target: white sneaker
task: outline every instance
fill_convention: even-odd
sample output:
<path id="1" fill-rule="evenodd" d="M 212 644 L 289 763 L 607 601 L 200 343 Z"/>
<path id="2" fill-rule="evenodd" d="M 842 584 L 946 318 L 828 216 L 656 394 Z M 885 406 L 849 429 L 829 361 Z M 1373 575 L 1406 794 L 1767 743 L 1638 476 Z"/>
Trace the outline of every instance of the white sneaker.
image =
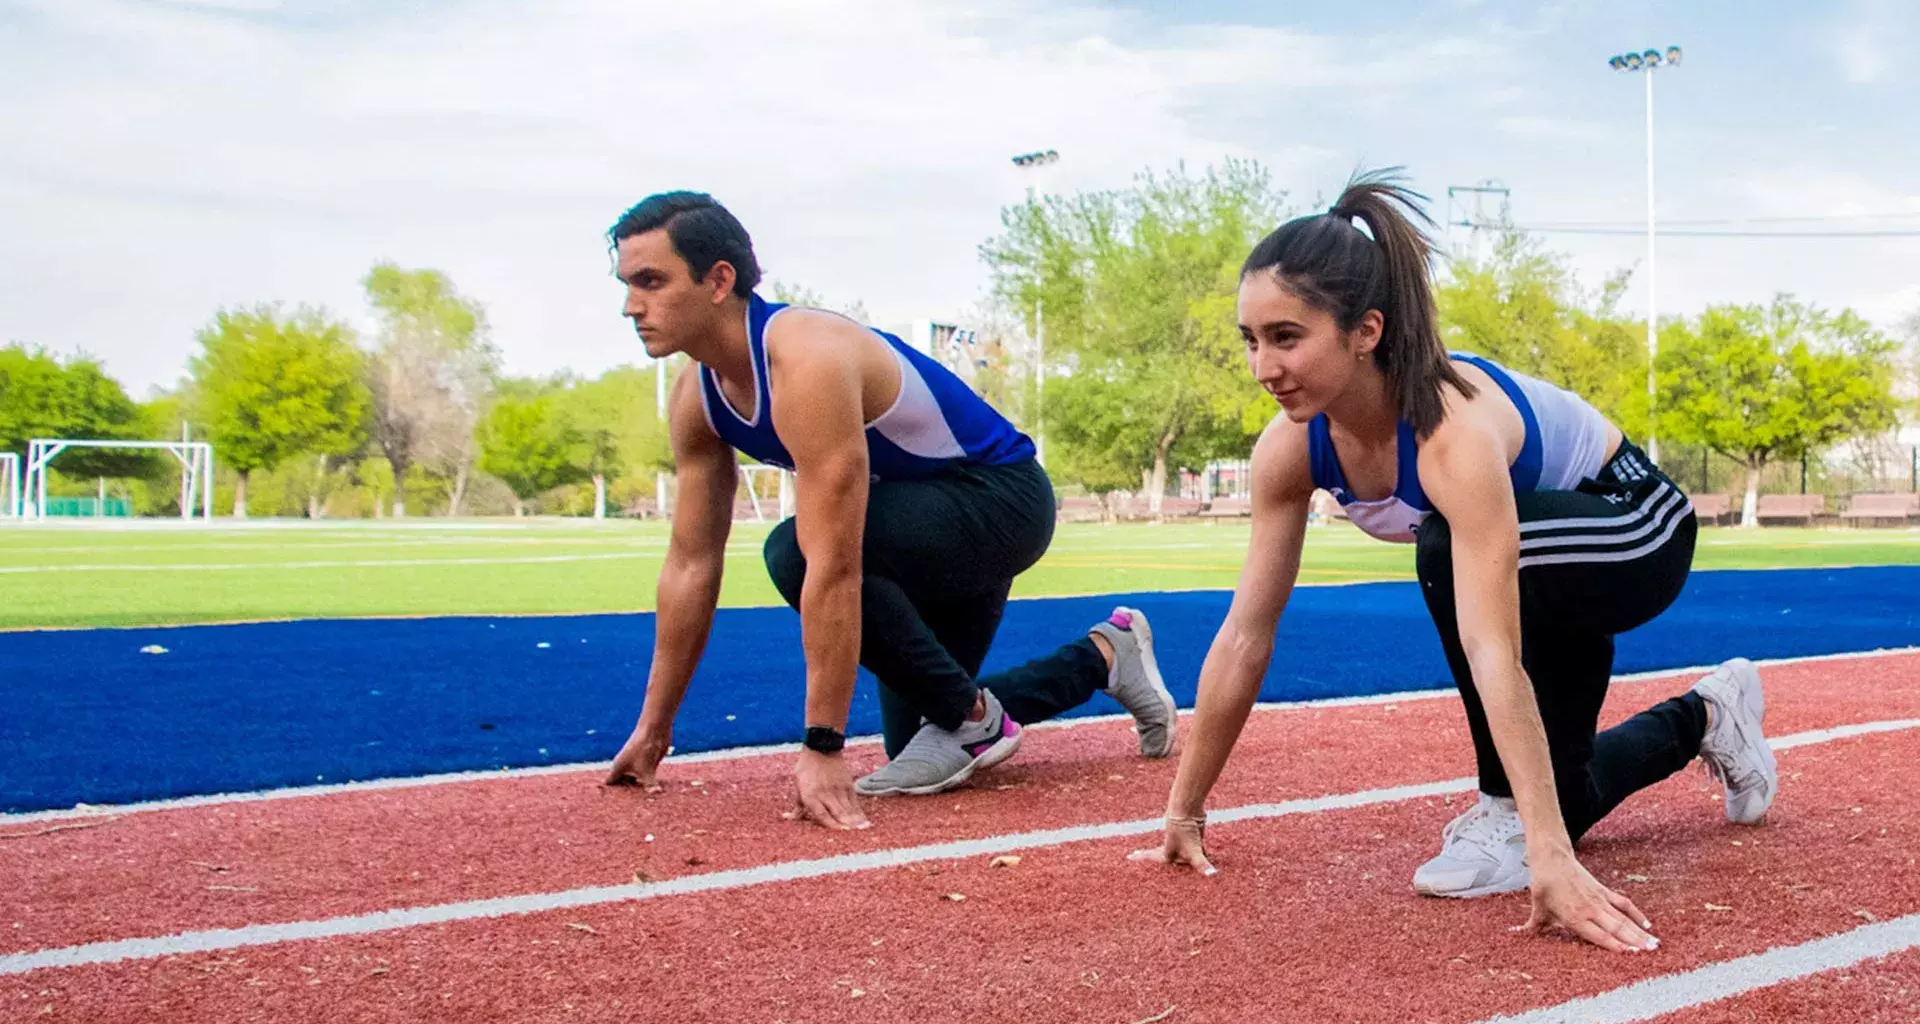
<path id="1" fill-rule="evenodd" d="M 1425 895 L 1454 898 L 1475 898 L 1529 889 L 1531 883 L 1523 829 L 1514 800 L 1481 793 L 1477 805 L 1454 819 L 1444 828 L 1442 853 L 1417 869 L 1412 882 L 1416 891 Z"/>
<path id="2" fill-rule="evenodd" d="M 1745 658 L 1737 658 L 1727 661 L 1693 687 L 1712 709 L 1712 721 L 1701 743 L 1700 756 L 1710 776 L 1723 783 L 1726 819 L 1739 825 L 1761 822 L 1778 792 L 1777 763 L 1763 732 L 1765 707 L 1761 679 L 1754 665 Z"/>

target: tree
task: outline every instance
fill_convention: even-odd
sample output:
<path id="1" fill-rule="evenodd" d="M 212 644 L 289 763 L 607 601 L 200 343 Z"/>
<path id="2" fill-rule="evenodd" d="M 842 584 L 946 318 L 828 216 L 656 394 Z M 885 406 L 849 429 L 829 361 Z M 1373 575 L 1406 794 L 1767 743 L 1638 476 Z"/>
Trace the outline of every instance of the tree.
<path id="1" fill-rule="evenodd" d="M 24 455 L 33 438 L 60 438 L 118 440 L 148 440 L 154 428 L 118 382 L 107 376 L 98 362 L 81 354 L 62 360 L 43 351 L 15 343 L 0 349 L 0 449 Z M 150 453 L 104 449 L 71 449 L 59 456 L 62 473 L 85 477 L 145 477 L 157 471 L 159 465 Z"/>
<path id="2" fill-rule="evenodd" d="M 1519 372 L 1543 379 L 1579 394 L 1630 435 L 1645 437 L 1647 356 L 1643 329 L 1618 314 L 1616 307 L 1629 279 L 1623 271 L 1609 278 L 1597 293 L 1586 293 L 1563 255 L 1547 252 L 1520 233 L 1508 232 L 1497 239 L 1487 261 L 1457 260 L 1435 290 L 1443 339 L 1450 350 L 1478 353 Z"/>
<path id="3" fill-rule="evenodd" d="M 1896 402 L 1892 394 L 1891 343 L 1849 309 L 1834 315 L 1781 294 L 1769 305 L 1726 305 L 1710 307 L 1693 323 L 1670 324 L 1662 333 L 1657 371 L 1662 396 L 1661 431 L 1679 442 L 1701 444 L 1743 464 L 1748 474 L 1741 524 L 1754 527 L 1760 471 L 1772 460 L 1800 456 L 1839 440 L 1883 431 L 1895 422 Z"/>
<path id="4" fill-rule="evenodd" d="M 415 464 L 432 464 L 455 475 L 447 514 L 458 514 L 474 455 L 475 429 L 485 409 L 500 358 L 489 340 L 484 310 L 478 303 L 460 296 L 444 273 L 433 270 L 405 270 L 389 262 L 374 266 L 362 283 L 382 326 L 369 363 L 368 383 L 372 399 L 372 434 L 391 467 L 395 487 L 393 515 L 404 516 L 404 480 Z"/>
<path id="5" fill-rule="evenodd" d="M 359 446 L 369 403 L 363 360 L 349 328 L 316 309 L 301 307 L 288 315 L 272 305 L 248 310 L 222 310 L 197 336 L 202 351 L 189 362 L 193 410 L 226 464 L 238 474 L 233 515 L 245 517 L 248 478 L 255 470 L 271 470 L 293 455 L 344 455 Z"/>
<path id="6" fill-rule="evenodd" d="M 1038 330 L 1043 322 L 1047 365 L 1040 412 L 1051 452 L 1070 478 L 1098 491 L 1136 482 L 1148 491 L 1150 512 L 1158 515 L 1171 464 L 1244 456 L 1276 407 L 1249 381 L 1233 313 L 1241 263 L 1252 244 L 1281 218 L 1283 196 L 1254 162 L 1231 161 L 1196 177 L 1179 168 L 1168 174 L 1143 174 L 1130 189 L 1033 200 L 1003 211 L 1004 234 L 982 246 L 997 299 Z"/>
<path id="7" fill-rule="evenodd" d="M 516 515 L 523 515 L 526 501 L 541 493 L 563 485 L 588 479 L 592 472 L 591 462 L 595 455 L 593 444 L 558 412 L 551 394 L 530 396 L 509 396 L 498 399 L 489 410 L 480 428 L 480 468 L 505 483 L 514 492 Z"/>
<path id="8" fill-rule="evenodd" d="M 769 281 L 767 287 L 775 302 L 836 312 L 861 324 L 871 324 L 871 317 L 863 302 L 857 299 L 845 304 L 828 302 L 821 294 L 801 285 L 778 281 Z"/>
<path id="9" fill-rule="evenodd" d="M 621 365 L 592 380 L 571 382 L 553 395 L 557 412 L 585 443 L 585 467 L 595 487 L 595 518 L 603 517 L 608 485 L 617 481 L 642 478 L 674 467 L 666 432 L 655 411 L 653 370 Z"/>
<path id="10" fill-rule="evenodd" d="M 1896 372 L 1896 393 L 1905 397 L 1904 411 L 1908 419 L 1920 422 L 1920 309 L 1916 309 L 1901 321 L 1894 330 L 1899 348 Z"/>

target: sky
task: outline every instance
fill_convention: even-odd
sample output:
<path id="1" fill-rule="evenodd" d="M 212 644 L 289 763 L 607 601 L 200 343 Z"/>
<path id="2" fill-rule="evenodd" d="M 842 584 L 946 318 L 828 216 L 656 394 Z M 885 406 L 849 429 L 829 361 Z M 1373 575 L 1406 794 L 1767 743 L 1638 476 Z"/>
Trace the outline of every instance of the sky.
<path id="1" fill-rule="evenodd" d="M 1655 73 L 1657 216 L 1740 230 L 1920 230 L 1920 69 L 1901 57 L 1920 49 L 1920 6 L 1899 0 L 1503 3 L 1499 0 L 1293 4 L 1198 0 L 1096 4 L 1063 0 L 600 0 L 389 2 L 370 0 L 0 0 L 0 339 L 96 356 L 137 395 L 179 380 L 200 328 L 222 307 L 311 302 L 370 331 L 360 280 L 378 260 L 442 270 L 485 308 L 509 372 L 586 372 L 646 359 L 620 313 L 603 234 L 622 210 L 652 192 L 685 187 L 713 193 L 748 225 L 767 275 L 841 303 L 861 301 L 883 327 L 925 318 L 963 322 L 986 294 L 979 248 L 1029 185 L 1052 193 L 1125 187 L 1141 171 L 1251 157 L 1304 209 L 1326 204 L 1354 169 L 1400 164 L 1444 220 L 1447 188 L 1492 180 L 1506 188 L 1519 225 L 1645 225 L 1644 77 L 1607 68 L 1614 53 L 1682 45 L 1684 62 Z M 1920 236 L 1872 238 L 1662 238 L 1658 252 L 1657 307 L 1666 315 L 1788 291 L 1830 308 L 1851 307 L 1886 327 L 1920 307 Z M 1644 237 L 1541 234 L 1594 288 L 1613 269 L 1645 267 Z M 1045 148 L 1062 159 L 1036 176 L 1008 158 Z M 1624 300 L 1632 313 L 1647 308 L 1643 273 Z"/>

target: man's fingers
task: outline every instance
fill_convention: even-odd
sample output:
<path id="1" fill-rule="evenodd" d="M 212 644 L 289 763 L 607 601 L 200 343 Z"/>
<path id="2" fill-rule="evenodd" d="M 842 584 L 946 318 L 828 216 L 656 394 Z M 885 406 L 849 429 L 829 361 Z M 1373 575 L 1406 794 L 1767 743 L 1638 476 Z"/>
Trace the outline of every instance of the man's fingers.
<path id="1" fill-rule="evenodd" d="M 826 828 L 841 828 L 827 807 L 818 799 L 802 794 L 798 799 L 798 813 L 800 818 Z"/>
<path id="2" fill-rule="evenodd" d="M 838 805 L 835 809 L 836 816 L 844 826 L 854 829 L 863 829 L 871 827 L 871 823 L 864 813 L 855 795 L 849 791 L 842 791 L 835 794 Z"/>

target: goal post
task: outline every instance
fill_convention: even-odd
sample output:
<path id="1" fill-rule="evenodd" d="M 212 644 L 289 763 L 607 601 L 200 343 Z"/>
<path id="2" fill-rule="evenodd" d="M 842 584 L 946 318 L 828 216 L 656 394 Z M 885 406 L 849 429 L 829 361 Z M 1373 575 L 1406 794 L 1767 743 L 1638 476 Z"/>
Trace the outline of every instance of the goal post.
<path id="1" fill-rule="evenodd" d="M 20 457 L 14 452 L 0 452 L 0 487 L 4 487 L 5 500 L 0 502 L 0 517 L 20 519 L 22 515 L 22 479 Z"/>
<path id="2" fill-rule="evenodd" d="M 192 519 L 197 506 L 202 520 L 212 520 L 213 478 L 213 456 L 211 443 L 186 441 L 136 441 L 85 439 L 37 438 L 30 440 L 25 470 L 24 491 L 31 496 L 31 518 L 44 520 L 46 516 L 47 490 L 51 461 L 64 451 L 76 448 L 132 450 L 163 450 L 172 454 L 181 465 L 180 519 Z"/>
<path id="3" fill-rule="evenodd" d="M 794 499 L 792 473 L 779 467 L 767 465 L 741 465 L 739 469 L 751 512 L 751 522 L 764 522 L 771 518 L 778 520 L 794 515 Z"/>

